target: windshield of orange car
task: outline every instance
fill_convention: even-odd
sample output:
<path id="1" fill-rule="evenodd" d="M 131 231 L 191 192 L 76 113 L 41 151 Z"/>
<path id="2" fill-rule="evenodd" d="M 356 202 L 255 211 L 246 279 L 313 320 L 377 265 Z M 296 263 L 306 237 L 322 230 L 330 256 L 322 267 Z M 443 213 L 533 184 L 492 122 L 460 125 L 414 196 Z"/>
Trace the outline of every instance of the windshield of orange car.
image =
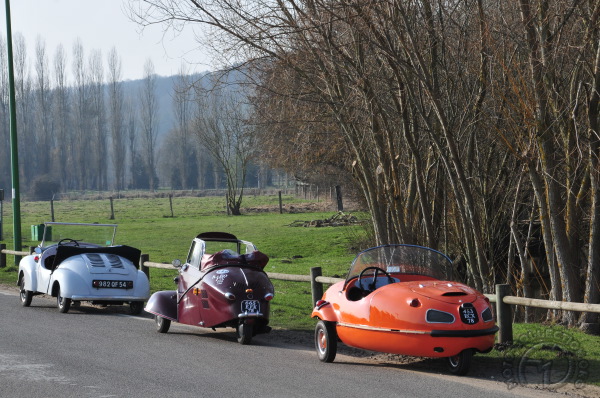
<path id="1" fill-rule="evenodd" d="M 452 280 L 452 262 L 448 257 L 441 253 L 432 249 L 424 247 L 412 245 L 385 245 L 365 250 L 358 254 L 352 264 L 348 274 L 347 281 L 359 276 L 362 271 L 369 267 L 376 267 L 386 271 L 389 275 L 402 274 L 413 274 L 426 276 L 441 280 Z M 374 271 L 367 271 L 367 274 L 373 275 Z"/>

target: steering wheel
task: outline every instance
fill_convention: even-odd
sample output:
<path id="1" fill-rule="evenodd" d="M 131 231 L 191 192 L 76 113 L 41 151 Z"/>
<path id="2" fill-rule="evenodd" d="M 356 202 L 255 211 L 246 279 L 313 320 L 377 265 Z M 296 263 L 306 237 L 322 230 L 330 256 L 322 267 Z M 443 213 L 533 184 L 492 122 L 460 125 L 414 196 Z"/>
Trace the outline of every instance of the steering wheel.
<path id="1" fill-rule="evenodd" d="M 358 277 L 356 285 L 362 289 L 371 291 L 375 290 L 378 273 L 380 272 L 387 276 L 390 283 L 394 283 L 394 278 L 386 271 L 381 268 L 372 266 L 366 268 L 362 270 Z M 361 281 L 364 273 L 369 270 L 374 270 L 373 280 L 371 284 L 367 285 L 367 289 L 364 289 Z"/>
<path id="2" fill-rule="evenodd" d="M 77 240 L 69 238 L 63 238 L 65 239 L 62 239 L 58 242 L 57 246 L 65 245 L 68 243 L 73 243 L 73 246 L 78 247 L 79 247 L 79 244 Z"/>

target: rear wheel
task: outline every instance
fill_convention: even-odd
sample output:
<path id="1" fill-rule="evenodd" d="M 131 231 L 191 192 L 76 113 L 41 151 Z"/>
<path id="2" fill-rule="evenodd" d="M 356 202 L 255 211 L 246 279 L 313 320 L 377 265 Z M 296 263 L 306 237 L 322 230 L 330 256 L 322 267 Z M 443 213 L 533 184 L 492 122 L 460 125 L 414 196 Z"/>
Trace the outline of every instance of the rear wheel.
<path id="1" fill-rule="evenodd" d="M 25 279 L 26 278 L 22 277 L 20 283 L 20 297 L 22 305 L 26 307 L 30 306 L 32 299 L 33 294 L 32 291 L 26 290 L 25 287 Z"/>
<path id="2" fill-rule="evenodd" d="M 333 362 L 336 356 L 337 350 L 337 334 L 335 328 L 335 323 L 326 321 L 319 320 L 315 328 L 315 346 L 319 359 L 324 362 Z"/>
<path id="3" fill-rule="evenodd" d="M 57 306 L 60 313 L 67 313 L 69 310 L 72 302 L 70 298 L 68 298 L 61 296 L 61 295 L 60 287 L 57 292 Z"/>
<path id="4" fill-rule="evenodd" d="M 242 322 L 238 325 L 237 330 L 237 340 L 240 344 L 245 345 L 250 344 L 253 334 L 253 325 L 247 324 Z"/>
<path id="5" fill-rule="evenodd" d="M 170 320 L 157 315 L 155 317 L 156 326 L 156 330 L 160 333 L 167 333 L 170 327 L 171 322 Z"/>
<path id="6" fill-rule="evenodd" d="M 130 302 L 130 304 L 129 313 L 133 315 L 138 315 L 142 312 L 143 308 L 143 302 L 139 301 L 132 301 L 134 302 Z"/>
<path id="7" fill-rule="evenodd" d="M 449 370 L 452 374 L 459 375 L 465 375 L 469 371 L 473 354 L 473 349 L 468 349 L 464 350 L 456 356 L 448 357 L 448 366 Z"/>

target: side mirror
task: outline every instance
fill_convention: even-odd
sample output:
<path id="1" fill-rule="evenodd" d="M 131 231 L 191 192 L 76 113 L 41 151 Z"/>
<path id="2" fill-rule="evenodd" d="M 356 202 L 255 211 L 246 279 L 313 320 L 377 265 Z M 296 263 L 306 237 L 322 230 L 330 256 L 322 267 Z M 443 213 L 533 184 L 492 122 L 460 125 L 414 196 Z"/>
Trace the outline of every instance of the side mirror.
<path id="1" fill-rule="evenodd" d="M 176 259 L 172 261 L 172 265 L 177 268 L 180 268 L 182 264 L 181 261 L 182 260 Z"/>

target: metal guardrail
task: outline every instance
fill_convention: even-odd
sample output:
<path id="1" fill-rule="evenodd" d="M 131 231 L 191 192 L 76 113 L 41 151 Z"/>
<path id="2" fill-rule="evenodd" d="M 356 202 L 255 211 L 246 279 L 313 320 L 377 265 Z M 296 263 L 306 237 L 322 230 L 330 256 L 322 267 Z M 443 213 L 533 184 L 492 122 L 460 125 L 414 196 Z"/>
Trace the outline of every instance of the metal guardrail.
<path id="1" fill-rule="evenodd" d="M 489 301 L 496 304 L 496 322 L 499 327 L 498 338 L 498 343 L 509 343 L 513 341 L 512 326 L 512 305 L 529 306 L 529 307 L 568 311 L 600 313 L 600 304 L 593 304 L 545 300 L 527 298 L 508 295 L 511 290 L 508 284 L 497 284 L 495 288 L 496 294 L 485 294 Z M 312 267 L 310 275 L 273 273 L 267 272 L 269 279 L 311 283 L 311 290 L 313 303 L 321 299 L 323 292 L 323 284 L 332 284 L 345 280 L 341 278 L 327 277 L 322 276 L 320 267 Z M 150 262 L 148 254 L 141 254 L 139 268 L 149 277 L 149 268 L 166 269 L 174 269 L 172 264 Z M 6 255 L 26 256 L 31 252 L 7 250 L 5 244 L 0 244 L 0 268 L 6 267 Z"/>

